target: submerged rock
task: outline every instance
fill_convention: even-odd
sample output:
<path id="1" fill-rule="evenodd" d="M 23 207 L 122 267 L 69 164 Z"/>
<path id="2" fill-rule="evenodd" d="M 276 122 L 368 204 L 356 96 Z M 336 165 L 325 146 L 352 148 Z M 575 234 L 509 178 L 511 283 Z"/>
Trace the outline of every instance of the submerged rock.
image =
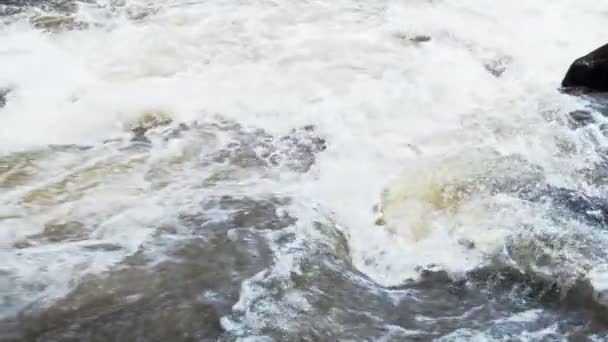
<path id="1" fill-rule="evenodd" d="M 400 40 L 403 44 L 410 45 L 417 45 L 422 43 L 426 43 L 431 41 L 431 36 L 422 34 L 415 35 L 405 34 L 396 34 L 395 37 Z"/>
<path id="2" fill-rule="evenodd" d="M 431 39 L 431 37 L 426 35 L 417 35 L 408 39 L 414 43 L 418 43 L 429 42 Z"/>
<path id="3" fill-rule="evenodd" d="M 261 129 L 247 129 L 237 126 L 228 128 L 231 136 L 229 142 L 211 156 L 214 162 L 221 163 L 227 163 L 244 168 L 279 168 L 283 167 L 289 170 L 303 173 L 308 171 L 315 164 L 317 155 L 328 147 L 325 140 L 317 135 L 314 125 L 291 129 L 286 135 L 274 136 Z"/>
<path id="4" fill-rule="evenodd" d="M 146 137 L 146 133 L 150 130 L 162 126 L 166 126 L 172 123 L 172 119 L 170 115 L 161 111 L 152 111 L 148 112 L 144 112 L 135 122 L 130 125 L 132 126 L 130 129 L 133 134 L 132 141 L 145 142 L 149 142 L 148 138 Z"/>
<path id="5" fill-rule="evenodd" d="M 569 113 L 569 126 L 572 128 L 579 128 L 595 123 L 594 119 L 591 112 L 587 110 L 577 110 Z"/>
<path id="6" fill-rule="evenodd" d="M 507 67 L 512 61 L 511 57 L 505 56 L 501 56 L 501 57 L 487 61 L 484 65 L 484 67 L 489 73 L 498 78 L 502 76 L 507 69 Z"/>
<path id="7" fill-rule="evenodd" d="M 46 16 L 41 16 L 31 19 L 31 23 L 35 28 L 53 32 L 58 32 L 64 30 L 68 30 L 86 27 L 86 24 L 78 21 L 74 18 L 69 16 L 56 16 L 48 15 Z"/>
<path id="8" fill-rule="evenodd" d="M 258 230 L 281 230 L 295 223 L 296 219 L 281 209 L 290 203 L 289 198 L 279 198 L 272 196 L 268 198 L 235 197 L 225 195 L 218 198 L 211 198 L 202 206 L 207 210 L 211 210 L 218 209 L 224 211 L 226 215 L 223 220 L 219 221 L 210 218 L 203 214 L 193 215 L 183 215 L 179 217 L 180 222 L 190 226 L 195 225 L 205 231 L 209 231 L 218 228 L 224 229 L 241 228 L 252 228 Z"/>
<path id="9" fill-rule="evenodd" d="M 0 340 L 4 341 L 7 336 L 26 341 L 99 341 L 103 340 L 120 341 L 217 341 L 225 332 L 220 319 L 231 313 L 233 305 L 237 302 L 244 281 L 272 265 L 275 256 L 263 229 L 274 229 L 277 237 L 292 234 L 285 229 L 295 221 L 288 216 L 276 217 L 280 207 L 288 204 L 288 199 L 242 198 L 222 196 L 202 202 L 199 210 L 187 211 L 178 217 L 173 227 L 159 227 L 166 234 L 173 234 L 173 242 L 167 245 L 166 254 L 159 262 L 155 262 L 155 254 L 144 249 L 126 258 L 116 267 L 106 272 L 85 276 L 68 295 L 42 310 L 27 309 L 18 317 L 0 322 Z M 98 242 L 82 247 L 88 252 L 108 253 L 120 250 L 121 246 L 111 243 Z M 54 232 L 66 230 L 56 225 L 50 229 Z"/>
<path id="10" fill-rule="evenodd" d="M 10 93 L 10 89 L 4 89 L 0 88 L 0 108 L 4 107 L 6 104 L 6 96 Z"/>
<path id="11" fill-rule="evenodd" d="M 83 224 L 79 222 L 73 221 L 67 222 L 61 222 L 57 223 L 51 222 L 45 224 L 44 230 L 40 237 L 46 239 L 51 242 L 58 242 L 74 240 L 80 240 L 86 237 Z"/>
<path id="12" fill-rule="evenodd" d="M 327 148 L 327 141 L 317 134 L 315 126 L 310 125 L 294 128 L 282 134 L 274 135 L 263 129 L 252 127 L 245 127 L 234 121 L 222 119 L 201 123 L 197 122 L 173 124 L 172 119 L 168 114 L 158 111 L 145 113 L 136 120 L 126 126 L 131 132 L 131 142 L 149 145 L 153 136 L 157 136 L 165 142 L 175 139 L 188 139 L 196 135 L 196 145 L 205 140 L 204 148 L 199 151 L 198 157 L 204 166 L 223 165 L 234 171 L 240 169 L 254 170 L 285 169 L 296 172 L 305 173 L 315 164 L 318 154 Z M 222 172 L 210 178 L 210 182 L 231 177 L 229 172 Z"/>
<path id="13" fill-rule="evenodd" d="M 562 87 L 571 88 L 581 88 L 587 91 L 596 92 L 601 92 L 608 91 L 608 45 L 605 45 L 584 56 L 579 58 L 573 62 L 566 74 L 562 82 Z"/>

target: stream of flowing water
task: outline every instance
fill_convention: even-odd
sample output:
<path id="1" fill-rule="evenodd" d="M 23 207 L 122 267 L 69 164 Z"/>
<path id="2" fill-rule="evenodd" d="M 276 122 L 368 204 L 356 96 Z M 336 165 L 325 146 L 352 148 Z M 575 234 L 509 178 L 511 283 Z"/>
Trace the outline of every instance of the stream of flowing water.
<path id="1" fill-rule="evenodd" d="M 595 99 L 566 95 L 557 90 L 571 61 L 605 43 L 608 5 L 594 0 L 491 1 L 487 0 L 296 0 L 167 0 L 5 0 L 0 2 L 0 341 L 603 341 L 608 339 L 608 121 L 603 115 L 608 106 Z"/>

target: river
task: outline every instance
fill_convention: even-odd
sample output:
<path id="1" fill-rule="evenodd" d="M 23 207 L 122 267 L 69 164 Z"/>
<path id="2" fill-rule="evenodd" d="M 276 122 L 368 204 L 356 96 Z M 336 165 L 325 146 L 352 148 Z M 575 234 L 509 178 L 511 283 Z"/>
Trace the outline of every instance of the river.
<path id="1" fill-rule="evenodd" d="M 596 1 L 384 0 L 262 0 L 258 1 L 146 0 L 0 0 L 0 341 L 603 341 L 608 339 L 608 212 L 607 105 L 598 100 L 559 92 L 560 83 L 571 61 L 604 44 L 608 5 Z"/>

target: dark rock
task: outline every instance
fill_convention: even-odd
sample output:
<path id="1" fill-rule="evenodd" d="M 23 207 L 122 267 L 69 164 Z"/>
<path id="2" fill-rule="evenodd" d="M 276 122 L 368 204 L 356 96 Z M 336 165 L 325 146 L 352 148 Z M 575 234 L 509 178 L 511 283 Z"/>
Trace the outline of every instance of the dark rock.
<path id="1" fill-rule="evenodd" d="M 601 92 L 608 91 L 608 45 L 605 45 L 574 61 L 567 72 L 565 77 L 562 82 L 562 87 L 571 88 L 581 88 L 593 92 Z"/>
<path id="2" fill-rule="evenodd" d="M 16 242 L 13 244 L 13 247 L 19 249 L 23 249 L 28 248 L 34 246 L 31 241 L 25 240 L 21 240 Z"/>
<path id="3" fill-rule="evenodd" d="M 400 40 L 403 44 L 410 45 L 417 45 L 422 43 L 426 43 L 430 41 L 431 41 L 431 37 L 427 35 L 413 35 L 405 34 L 399 33 L 401 34 L 396 34 L 395 37 Z"/>
<path id="4" fill-rule="evenodd" d="M 468 239 L 462 238 L 458 240 L 459 245 L 463 246 L 465 248 L 470 250 L 475 248 L 476 247 L 474 241 Z"/>
<path id="5" fill-rule="evenodd" d="M 111 252 L 120 250 L 123 248 L 119 245 L 110 243 L 98 243 L 90 245 L 82 247 L 86 250 L 93 251 L 100 251 Z"/>
<path id="6" fill-rule="evenodd" d="M 136 127 L 131 130 L 133 135 L 131 139 L 132 142 L 150 143 L 150 141 L 146 135 L 145 135 L 148 129 L 147 129 L 143 127 L 139 126 L 137 127 Z"/>
<path id="7" fill-rule="evenodd" d="M 6 104 L 6 96 L 10 93 L 10 89 L 1 89 L 0 87 L 0 108 L 4 107 Z"/>
<path id="8" fill-rule="evenodd" d="M 33 238 L 38 238 L 45 239 L 51 242 L 55 242 L 72 241 L 82 240 L 86 238 L 86 233 L 84 230 L 84 226 L 82 223 L 75 221 L 69 221 L 67 222 L 63 222 L 57 223 L 53 222 L 45 224 L 43 233 L 38 235 L 33 236 Z"/>
<path id="9" fill-rule="evenodd" d="M 76 21 L 73 17 L 67 16 L 55 16 L 48 15 L 36 17 L 31 19 L 30 22 L 35 28 L 52 32 L 58 32 L 64 30 L 69 30 L 79 28 L 86 28 L 86 24 L 81 22 Z"/>
<path id="10" fill-rule="evenodd" d="M 431 37 L 426 35 L 417 35 L 409 39 L 411 41 L 415 43 L 419 43 L 428 42 L 431 40 Z"/>

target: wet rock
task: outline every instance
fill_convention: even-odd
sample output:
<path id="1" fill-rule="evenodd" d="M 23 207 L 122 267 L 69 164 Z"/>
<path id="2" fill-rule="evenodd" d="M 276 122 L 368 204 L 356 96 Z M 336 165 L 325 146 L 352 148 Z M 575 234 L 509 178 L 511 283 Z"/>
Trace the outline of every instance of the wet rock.
<path id="1" fill-rule="evenodd" d="M 48 147 L 50 151 L 55 152 L 77 153 L 89 150 L 93 148 L 93 146 L 80 145 L 70 144 L 59 145 L 53 144 L 49 144 Z"/>
<path id="2" fill-rule="evenodd" d="M 44 156 L 45 151 L 41 149 L 42 150 L 36 150 L 11 153 L 0 157 L 0 188 L 13 188 L 27 183 L 31 178 L 35 172 L 36 161 Z"/>
<path id="3" fill-rule="evenodd" d="M 159 127 L 168 125 L 172 123 L 172 118 L 167 114 L 163 112 L 153 111 L 151 112 L 146 112 L 141 115 L 135 123 L 131 124 L 131 131 L 133 134 L 132 141 L 137 142 L 141 142 L 148 143 L 150 140 L 146 137 L 146 133 L 150 130 Z"/>
<path id="4" fill-rule="evenodd" d="M 431 37 L 426 35 L 417 35 L 408 39 L 414 43 L 420 43 L 427 42 L 431 41 Z"/>
<path id="5" fill-rule="evenodd" d="M 82 247 L 86 250 L 93 251 L 112 252 L 121 250 L 123 248 L 119 245 L 110 243 L 96 243 L 98 244 L 93 244 Z"/>
<path id="6" fill-rule="evenodd" d="M 426 268 L 418 268 L 420 274 L 420 278 L 416 282 L 416 286 L 436 286 L 442 284 L 448 284 L 454 281 L 454 278 L 447 272 L 436 267 L 432 265 Z"/>
<path id="7" fill-rule="evenodd" d="M 462 238 L 458 240 L 458 244 L 469 250 L 475 249 L 476 246 L 473 240 Z"/>
<path id="8" fill-rule="evenodd" d="M 596 92 L 603 92 L 608 91 L 608 45 L 605 45 L 584 56 L 579 58 L 573 62 L 566 74 L 562 82 L 562 87 L 569 88 L 578 88 L 585 91 Z"/>
<path id="9" fill-rule="evenodd" d="M 41 16 L 35 17 L 30 20 L 31 23 L 35 28 L 47 31 L 54 32 L 58 32 L 64 30 L 68 30 L 80 28 L 86 28 L 87 25 L 85 23 L 78 21 L 74 18 L 69 16 L 54 16 L 48 15 L 46 16 Z"/>
<path id="10" fill-rule="evenodd" d="M 44 230 L 42 234 L 34 236 L 33 238 L 42 238 L 47 240 L 51 242 L 57 242 L 68 241 L 81 240 L 86 238 L 86 233 L 84 230 L 84 226 L 82 223 L 74 221 L 68 221 L 70 222 L 54 223 L 54 222 L 45 224 Z"/>
<path id="11" fill-rule="evenodd" d="M 0 108 L 4 107 L 6 104 L 7 99 L 7 95 L 10 93 L 10 89 L 4 89 L 0 88 Z"/>
<path id="12" fill-rule="evenodd" d="M 418 35 L 414 35 L 399 33 L 401 34 L 396 34 L 395 37 L 400 40 L 403 44 L 409 45 L 413 44 L 415 45 L 428 42 L 431 41 L 431 37 L 427 35 L 422 34 Z"/>
<path id="13" fill-rule="evenodd" d="M 27 240 L 22 240 L 15 242 L 13 245 L 14 248 L 19 249 L 23 249 L 32 247 L 34 245 L 31 241 Z"/>
<path id="14" fill-rule="evenodd" d="M 509 63 L 511 63 L 511 58 L 507 57 L 499 57 L 501 58 L 494 59 L 489 61 L 484 64 L 484 68 L 491 74 L 496 77 L 500 77 L 506 70 Z"/>
<path id="15" fill-rule="evenodd" d="M 173 121 L 170 115 L 161 111 L 152 111 L 148 112 L 145 112 L 138 118 L 137 123 L 137 127 L 142 129 L 149 130 L 157 127 L 169 125 Z"/>

